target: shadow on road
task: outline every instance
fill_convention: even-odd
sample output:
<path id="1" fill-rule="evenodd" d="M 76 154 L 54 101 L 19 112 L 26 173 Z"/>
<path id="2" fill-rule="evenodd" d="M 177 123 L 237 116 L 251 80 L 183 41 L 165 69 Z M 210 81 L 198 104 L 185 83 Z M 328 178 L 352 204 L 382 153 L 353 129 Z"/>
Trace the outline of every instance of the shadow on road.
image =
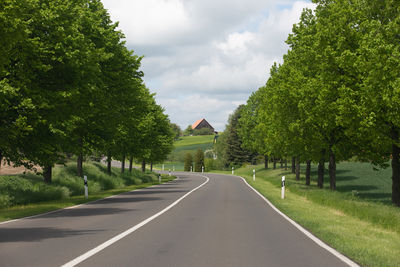
<path id="1" fill-rule="evenodd" d="M 116 214 L 133 211 L 133 209 L 110 208 L 95 208 L 86 207 L 82 208 L 65 209 L 50 213 L 42 215 L 37 217 L 33 217 L 32 219 L 55 218 L 62 217 L 74 217 L 95 216 L 115 214 Z"/>
<path id="2" fill-rule="evenodd" d="M 46 239 L 55 238 L 62 238 L 70 236 L 84 235 L 91 234 L 95 234 L 101 230 L 77 230 L 63 229 L 47 227 L 41 227 L 39 228 L 0 228 L 0 243 L 9 242 L 34 242 L 41 241 Z"/>

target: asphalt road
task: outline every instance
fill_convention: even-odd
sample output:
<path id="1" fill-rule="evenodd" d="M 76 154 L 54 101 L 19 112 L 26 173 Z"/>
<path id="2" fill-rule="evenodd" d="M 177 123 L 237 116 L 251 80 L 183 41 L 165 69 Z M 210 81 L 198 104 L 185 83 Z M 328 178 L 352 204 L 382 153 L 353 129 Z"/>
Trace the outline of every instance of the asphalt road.
<path id="1" fill-rule="evenodd" d="M 282 217 L 239 178 L 225 175 L 207 174 L 207 178 L 197 174 L 179 173 L 180 179 L 164 184 L 64 210 L 2 224 L 0 224 L 0 266 L 61 266 L 65 264 L 74 264 L 73 260 L 93 249 L 94 253 L 81 259 L 77 266 L 265 266 L 347 266 L 343 261 L 319 246 Z M 149 218 L 154 219 L 139 227 L 137 225 Z M 152 216 L 169 207 L 164 213 Z M 125 237 L 114 238 L 124 232 Z"/>

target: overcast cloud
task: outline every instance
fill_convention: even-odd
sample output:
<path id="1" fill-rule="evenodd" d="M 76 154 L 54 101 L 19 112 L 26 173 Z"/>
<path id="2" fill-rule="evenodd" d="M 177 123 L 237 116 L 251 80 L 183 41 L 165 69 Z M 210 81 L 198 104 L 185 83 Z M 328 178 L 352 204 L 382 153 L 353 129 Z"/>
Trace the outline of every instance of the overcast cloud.
<path id="1" fill-rule="evenodd" d="M 103 0 L 104 5 L 108 9 L 112 19 L 120 22 L 119 26 L 125 35 L 128 47 L 134 50 L 136 54 L 145 56 L 142 62 L 142 69 L 145 74 L 144 80 L 151 91 L 156 93 L 156 101 L 165 108 L 171 120 L 183 128 L 201 118 L 205 118 L 219 131 L 223 130 L 230 114 L 241 104 L 245 103 L 250 94 L 265 84 L 269 76 L 269 69 L 274 62 L 281 62 L 282 57 L 288 48 L 284 42 L 291 31 L 292 25 L 298 21 L 303 8 L 313 6 L 309 1 L 274 0 L 141 0 Z"/>

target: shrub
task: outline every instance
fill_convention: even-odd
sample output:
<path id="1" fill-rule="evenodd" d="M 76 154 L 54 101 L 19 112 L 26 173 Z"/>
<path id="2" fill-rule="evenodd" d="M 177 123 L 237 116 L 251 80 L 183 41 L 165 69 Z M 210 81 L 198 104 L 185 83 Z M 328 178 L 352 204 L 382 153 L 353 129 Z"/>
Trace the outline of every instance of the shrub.
<path id="1" fill-rule="evenodd" d="M 214 131 L 212 129 L 208 128 L 200 128 L 202 129 L 197 129 L 193 130 L 193 133 L 191 133 L 195 136 L 202 135 L 213 135 L 214 133 Z"/>
<path id="2" fill-rule="evenodd" d="M 204 167 L 204 152 L 200 149 L 198 149 L 196 153 L 194 163 L 195 167 L 195 171 L 197 172 L 201 172 L 202 170 L 203 165 Z"/>
<path id="3" fill-rule="evenodd" d="M 192 154 L 188 152 L 188 153 L 185 154 L 184 163 L 184 171 L 190 171 L 191 169 L 191 167 L 193 163 L 193 159 Z"/>

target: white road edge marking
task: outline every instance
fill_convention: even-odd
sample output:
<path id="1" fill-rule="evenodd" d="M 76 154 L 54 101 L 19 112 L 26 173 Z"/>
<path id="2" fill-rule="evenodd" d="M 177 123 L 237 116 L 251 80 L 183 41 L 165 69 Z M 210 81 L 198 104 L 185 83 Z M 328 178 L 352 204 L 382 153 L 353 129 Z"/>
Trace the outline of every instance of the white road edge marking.
<path id="1" fill-rule="evenodd" d="M 266 198 L 249 184 L 243 177 L 237 176 L 239 177 L 243 180 L 246 185 L 248 186 L 258 195 L 273 209 L 279 214 L 293 225 L 300 231 L 313 241 L 318 245 L 326 250 L 338 258 L 345 263 L 352 267 L 359 267 L 359 265 L 350 259 L 331 247 L 315 236 L 300 225 L 283 213 L 277 208 Z"/>
<path id="2" fill-rule="evenodd" d="M 205 176 L 199 175 L 207 179 L 206 181 L 200 185 L 190 191 L 165 208 L 164 209 L 136 225 L 114 237 L 94 248 L 90 250 L 78 257 L 61 266 L 62 267 L 71 267 L 76 265 L 87 259 L 97 253 L 130 234 L 153 220 L 169 210 L 193 192 L 200 188 L 209 182 L 209 178 Z"/>
<path id="3" fill-rule="evenodd" d="M 15 222 L 22 220 L 34 218 L 48 215 L 54 213 L 59 212 L 63 210 L 74 209 L 85 205 L 89 205 L 93 203 L 101 201 L 105 199 L 114 198 L 121 195 L 130 193 L 131 192 L 137 192 L 144 191 L 144 190 L 160 186 L 167 183 L 178 180 L 179 178 L 180 177 L 176 176 L 177 178 L 168 182 L 154 185 L 147 187 L 142 188 L 120 193 L 115 195 L 112 195 L 107 197 L 76 205 L 58 209 L 38 214 L 20 218 L 16 219 L 8 220 L 9 221 L 0 222 L 0 225 Z"/>

